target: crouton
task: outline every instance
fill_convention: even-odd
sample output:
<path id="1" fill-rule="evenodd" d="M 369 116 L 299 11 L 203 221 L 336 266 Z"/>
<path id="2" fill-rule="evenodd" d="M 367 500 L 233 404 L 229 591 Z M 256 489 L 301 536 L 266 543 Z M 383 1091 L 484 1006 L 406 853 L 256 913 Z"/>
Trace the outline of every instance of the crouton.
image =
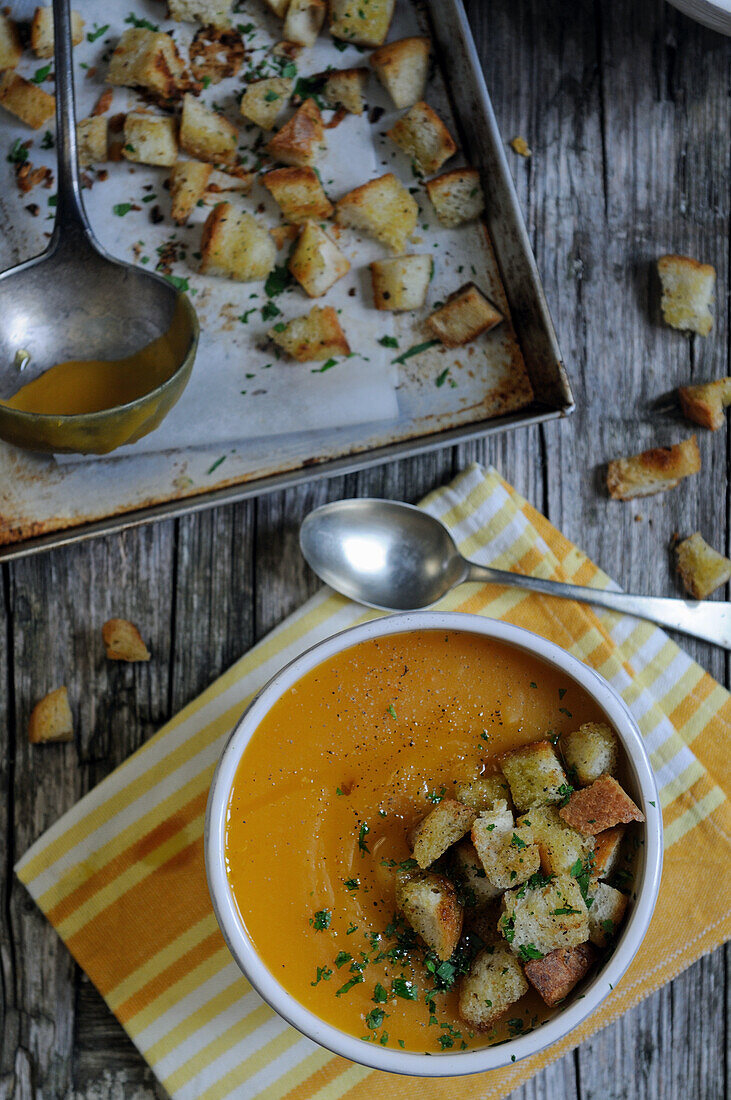
<path id="1" fill-rule="evenodd" d="M 526 140 L 523 136 L 519 135 L 510 140 L 510 146 L 516 154 L 524 158 L 529 159 L 532 155 L 532 151 Z"/>
<path id="2" fill-rule="evenodd" d="M 371 278 L 375 308 L 379 310 L 400 311 L 419 309 L 424 304 L 433 272 L 433 260 L 430 255 L 406 255 L 392 259 L 375 261 L 370 264 Z"/>
<path id="3" fill-rule="evenodd" d="M 531 959 L 525 962 L 524 975 L 539 993 L 546 1004 L 551 1007 L 564 1000 L 571 991 L 585 976 L 598 957 L 595 948 L 588 942 L 569 948 L 559 948 L 540 959 Z"/>
<path id="4" fill-rule="evenodd" d="M 38 58 L 46 59 L 54 57 L 54 30 L 53 7 L 36 7 L 31 25 L 30 34 L 30 42 L 31 48 Z M 70 14 L 71 22 L 72 45 L 76 47 L 83 39 L 84 21 L 78 11 L 72 10 Z"/>
<path id="5" fill-rule="evenodd" d="M 427 78 L 430 49 L 430 41 L 428 37 L 417 36 L 402 39 L 380 47 L 370 57 L 370 63 L 397 108 L 402 109 L 413 106 L 422 99 Z"/>
<path id="6" fill-rule="evenodd" d="M 333 357 L 350 355 L 350 349 L 347 339 L 340 325 L 336 310 L 332 307 L 313 307 L 309 314 L 296 318 L 286 324 L 280 322 L 269 331 L 269 337 L 295 359 L 302 362 L 317 360 L 327 360 Z"/>
<path id="7" fill-rule="evenodd" d="M 593 853 L 594 861 L 591 870 L 591 880 L 602 880 L 608 878 L 614 870 L 618 862 L 623 838 L 626 831 L 626 827 L 619 825 L 603 831 L 595 836 Z"/>
<path id="8" fill-rule="evenodd" d="M 321 93 L 322 98 L 328 107 L 335 108 L 342 108 L 355 115 L 362 115 L 365 108 L 365 90 L 368 77 L 368 70 L 362 67 L 339 70 L 328 71 Z"/>
<path id="9" fill-rule="evenodd" d="M 108 120 L 102 116 L 95 116 L 82 119 L 77 123 L 77 148 L 79 164 L 83 166 L 87 166 L 103 162 L 107 159 L 108 149 Z"/>
<path id="10" fill-rule="evenodd" d="M 286 41 L 306 47 L 312 47 L 316 41 L 325 18 L 327 7 L 325 0 L 291 0 L 287 8 L 283 28 L 283 36 Z"/>
<path id="11" fill-rule="evenodd" d="M 632 800 L 613 777 L 604 774 L 593 782 L 591 786 L 572 792 L 568 802 L 559 812 L 563 820 L 580 832 L 586 834 L 597 834 L 618 824 L 626 824 L 632 821 L 645 822 L 645 817 Z"/>
<path id="12" fill-rule="evenodd" d="M 320 219 L 329 218 L 332 214 L 333 208 L 324 191 L 320 179 L 311 167 L 273 169 L 262 176 L 261 181 L 279 206 L 285 219 L 296 224 L 301 224 L 311 219 Z"/>
<path id="13" fill-rule="evenodd" d="M 179 99 L 187 82 L 184 64 L 174 41 L 170 35 L 140 27 L 132 27 L 123 33 L 111 57 L 106 81 L 115 86 L 138 87 L 144 89 L 157 99 L 165 103 Z"/>
<path id="14" fill-rule="evenodd" d="M 325 147 L 323 122 L 319 108 L 313 98 L 307 98 L 294 114 L 269 141 L 266 150 L 272 158 L 286 164 L 298 167 L 313 165 Z"/>
<path id="15" fill-rule="evenodd" d="M 540 851 L 531 828 L 524 824 L 512 829 L 505 833 L 501 833 L 496 829 L 487 843 L 482 845 L 479 854 L 489 882 L 499 890 L 504 890 L 521 885 L 529 879 L 540 867 L 541 862 Z"/>
<path id="16" fill-rule="evenodd" d="M 726 377 L 711 382 L 697 385 L 680 387 L 678 392 L 683 415 L 687 418 L 711 430 L 717 430 L 725 424 L 724 409 L 731 404 L 731 377 Z"/>
<path id="17" fill-rule="evenodd" d="M 230 0 L 168 0 L 168 17 L 179 22 L 185 22 L 198 23 L 204 26 L 227 27 L 230 21 L 229 17 L 231 6 Z"/>
<path id="18" fill-rule="evenodd" d="M 716 273 L 712 265 L 700 263 L 689 257 L 673 255 L 664 255 L 657 260 L 657 268 L 662 288 L 661 308 L 665 322 L 676 329 L 692 331 L 704 336 L 708 335 L 713 325 L 713 318 L 708 305 L 713 301 Z"/>
<path id="19" fill-rule="evenodd" d="M 296 239 L 299 231 L 297 225 L 281 224 L 273 227 L 269 231 L 278 249 L 282 248 Z"/>
<path id="20" fill-rule="evenodd" d="M 447 347 L 456 347 L 469 343 L 482 333 L 491 330 L 503 320 L 502 315 L 473 283 L 469 283 L 449 296 L 445 304 L 433 312 L 426 320 L 426 325 L 432 335 Z"/>
<path id="21" fill-rule="evenodd" d="M 433 175 L 457 150 L 457 145 L 445 125 L 433 109 L 423 101 L 419 101 L 388 130 L 387 134 L 412 160 L 419 171 L 424 175 Z"/>
<path id="22" fill-rule="evenodd" d="M 715 589 L 731 580 L 731 561 L 708 545 L 698 531 L 680 543 L 676 546 L 677 568 L 687 592 L 695 599 L 706 599 Z"/>
<path id="23" fill-rule="evenodd" d="M 432 950 L 443 960 L 449 959 L 458 944 L 462 930 L 463 910 L 457 899 L 455 888 L 445 877 L 432 872 L 398 876 L 396 886 L 396 905 L 417 933 Z"/>
<path id="24" fill-rule="evenodd" d="M 501 800 L 505 801 L 507 809 L 510 805 L 510 793 L 508 784 L 501 772 L 490 775 L 484 775 L 457 786 L 455 796 L 458 801 L 479 811 L 492 810 L 496 801 Z"/>
<path id="25" fill-rule="evenodd" d="M 246 282 L 265 279 L 274 267 L 276 260 L 276 247 L 271 237 L 252 215 L 237 208 L 227 202 L 220 202 L 209 214 L 204 225 L 201 243 L 202 256 L 200 270 L 202 274 L 217 275 Z"/>
<path id="26" fill-rule="evenodd" d="M 336 219 L 340 224 L 364 231 L 397 252 L 403 250 L 417 223 L 419 208 L 413 197 L 391 172 L 362 185 L 344 195 L 336 204 Z"/>
<path id="27" fill-rule="evenodd" d="M 589 937 L 591 942 L 599 947 L 606 947 L 616 935 L 624 918 L 628 903 L 628 896 L 605 883 L 599 882 L 589 895 L 593 903 L 589 909 Z"/>
<path id="28" fill-rule="evenodd" d="M 16 23 L 4 13 L 0 11 L 0 70 L 13 69 L 18 63 L 22 55 L 22 47 Z"/>
<path id="29" fill-rule="evenodd" d="M 131 622 L 124 619 L 114 618 L 105 622 L 102 627 L 102 635 L 106 650 L 107 659 L 131 662 L 138 662 L 149 661 L 150 654 L 136 626 Z"/>
<path id="30" fill-rule="evenodd" d="M 0 105 L 33 129 L 40 129 L 55 114 L 55 97 L 49 94 L 36 85 L 8 69 L 0 74 Z"/>
<path id="31" fill-rule="evenodd" d="M 237 74 L 242 66 L 246 53 L 242 36 L 240 30 L 221 26 L 206 25 L 198 29 L 188 49 L 191 70 L 195 81 L 204 85 L 216 84 Z"/>
<path id="32" fill-rule="evenodd" d="M 654 448 L 631 457 L 617 459 L 609 462 L 607 474 L 607 486 L 610 497 L 620 500 L 629 500 L 662 492 L 676 487 L 683 478 L 698 473 L 701 467 L 701 459 L 696 437 L 692 437 L 670 447 Z"/>
<path id="33" fill-rule="evenodd" d="M 231 192 L 236 192 L 240 194 L 248 194 L 251 189 L 256 178 L 256 173 L 247 171 L 240 167 L 232 167 L 228 173 L 214 168 L 210 174 L 206 190 L 212 197 L 212 201 L 217 201 L 216 196 L 222 193 Z"/>
<path id="34" fill-rule="evenodd" d="M 329 25 L 332 36 L 352 44 L 370 47 L 380 46 L 386 39 L 393 15 L 395 0 L 330 0 L 329 9 Z"/>
<path id="35" fill-rule="evenodd" d="M 286 105 L 292 93 L 294 81 L 290 78 L 276 77 L 256 81 L 248 85 L 240 103 L 240 114 L 268 132 L 273 128 L 279 115 Z"/>
<path id="36" fill-rule="evenodd" d="M 212 163 L 233 164 L 236 158 L 238 135 L 236 128 L 220 114 L 206 107 L 190 93 L 184 96 L 180 130 L 180 145 L 191 157 Z"/>
<path id="37" fill-rule="evenodd" d="M 504 911 L 498 926 L 514 953 L 524 958 L 544 956 L 559 948 L 569 948 L 585 942 L 589 935 L 588 911 L 576 879 L 569 875 L 558 875 L 545 885 L 533 889 L 523 888 L 506 892 L 503 897 Z"/>
<path id="38" fill-rule="evenodd" d="M 575 830 L 560 818 L 558 807 L 554 805 L 532 806 L 527 813 L 518 819 L 517 825 L 530 825 L 540 853 L 540 866 L 545 875 L 568 874 L 578 859 L 585 863 L 594 845 L 593 837 L 588 837 Z"/>
<path id="39" fill-rule="evenodd" d="M 413 848 L 413 855 L 419 866 L 423 869 L 429 866 L 435 861 L 450 847 L 464 836 L 471 828 L 477 816 L 476 812 L 470 808 L 462 805 L 454 800 L 445 798 L 416 826 L 411 835 L 411 841 Z"/>
<path id="40" fill-rule="evenodd" d="M 461 979 L 458 1010 L 461 1017 L 474 1028 L 481 1031 L 486 1030 L 528 991 L 529 987 L 520 964 L 504 945 L 487 948 L 476 956 L 467 975 Z"/>
<path id="41" fill-rule="evenodd" d="M 68 700 L 67 688 L 63 686 L 44 696 L 34 707 L 29 718 L 28 731 L 28 741 L 33 744 L 51 742 L 67 742 L 73 740 L 73 720 Z"/>
<path id="42" fill-rule="evenodd" d="M 173 167 L 170 178 L 171 211 L 173 220 L 180 225 L 185 224 L 196 205 L 202 198 L 206 190 L 213 169 L 212 165 L 196 160 L 177 161 Z"/>
<path id="43" fill-rule="evenodd" d="M 547 741 L 541 741 L 521 747 L 500 757 L 501 767 L 509 785 L 513 801 L 517 809 L 522 812 L 530 809 L 534 805 L 544 805 L 557 803 L 561 801 L 567 789 L 567 779 L 553 746 Z"/>
<path id="44" fill-rule="evenodd" d="M 483 909 L 501 895 L 501 890 L 490 882 L 476 849 L 470 839 L 464 838 L 454 847 L 452 855 L 454 875 L 461 885 L 461 892 L 465 900 L 465 905 L 472 909 Z"/>
<path id="45" fill-rule="evenodd" d="M 617 736 L 607 724 L 589 722 L 581 725 L 579 729 L 562 735 L 560 741 L 560 747 L 572 785 L 584 787 L 592 783 L 603 774 L 611 775 L 615 773 L 619 756 L 619 744 Z"/>
<path id="46" fill-rule="evenodd" d="M 472 824 L 471 833 L 471 840 L 484 868 L 492 859 L 492 852 L 498 838 L 509 835 L 514 827 L 514 818 L 504 799 L 496 799 L 488 810 L 481 811 Z"/>
<path id="47" fill-rule="evenodd" d="M 436 212 L 439 222 L 446 227 L 454 227 L 476 219 L 482 214 L 485 204 L 484 196 L 478 171 L 470 168 L 459 168 L 447 172 L 427 182 L 426 186 L 429 197 Z"/>
<path id="48" fill-rule="evenodd" d="M 278 17 L 283 19 L 285 15 L 290 2 L 290 0 L 265 0 L 267 7 Z"/>
<path id="49" fill-rule="evenodd" d="M 289 270 L 310 298 L 324 295 L 331 286 L 349 271 L 350 263 L 329 235 L 315 221 L 307 221 L 302 228 L 299 238 L 289 261 Z"/>
<path id="50" fill-rule="evenodd" d="M 169 116 L 155 116 L 145 113 L 130 112 L 125 118 L 123 156 L 130 161 L 151 165 L 170 167 L 175 164 L 178 152 L 176 120 Z"/>

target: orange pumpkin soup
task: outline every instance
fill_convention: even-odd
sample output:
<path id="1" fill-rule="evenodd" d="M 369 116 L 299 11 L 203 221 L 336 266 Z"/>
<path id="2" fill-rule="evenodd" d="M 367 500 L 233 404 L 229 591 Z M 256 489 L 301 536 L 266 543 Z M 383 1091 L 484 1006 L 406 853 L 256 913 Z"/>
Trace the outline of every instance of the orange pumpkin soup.
<path id="1" fill-rule="evenodd" d="M 427 1052 L 489 1045 L 533 1026 L 551 1013 L 532 989 L 510 1010 L 509 1017 L 487 1033 L 476 1034 L 458 1016 L 454 962 L 442 965 L 395 914 L 395 874 L 411 854 L 406 834 L 442 798 L 453 794 L 456 784 L 497 769 L 490 761 L 500 753 L 605 717 L 590 697 L 568 677 L 522 651 L 490 639 L 464 633 L 424 630 L 363 642 L 322 663 L 284 693 L 257 728 L 241 759 L 230 796 L 226 848 L 229 881 L 243 921 L 264 963 L 286 990 L 319 1017 L 353 1036 L 412 1051 Z"/>

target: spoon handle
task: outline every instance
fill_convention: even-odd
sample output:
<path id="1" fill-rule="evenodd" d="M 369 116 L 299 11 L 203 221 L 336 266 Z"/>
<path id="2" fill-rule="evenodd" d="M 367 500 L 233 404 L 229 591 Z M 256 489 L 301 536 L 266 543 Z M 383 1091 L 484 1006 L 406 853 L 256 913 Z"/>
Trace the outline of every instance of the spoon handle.
<path id="1" fill-rule="evenodd" d="M 654 597 L 591 588 L 494 569 L 468 562 L 469 570 L 466 580 L 521 587 L 550 596 L 567 598 L 643 618 L 686 634 L 694 636 L 727 649 L 731 649 L 731 603 L 719 601 L 687 601 L 682 599 Z"/>
<path id="2" fill-rule="evenodd" d="M 71 19 L 69 0 L 53 0 L 56 115 L 57 187 L 56 218 L 53 236 L 57 239 L 68 230 L 79 229 L 87 232 L 89 228 L 81 197 L 77 152 L 72 46 Z"/>

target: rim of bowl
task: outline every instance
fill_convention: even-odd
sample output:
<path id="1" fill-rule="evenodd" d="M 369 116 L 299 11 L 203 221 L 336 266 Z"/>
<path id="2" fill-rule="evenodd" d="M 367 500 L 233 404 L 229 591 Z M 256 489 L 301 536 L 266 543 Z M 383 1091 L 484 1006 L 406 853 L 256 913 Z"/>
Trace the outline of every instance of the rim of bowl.
<path id="1" fill-rule="evenodd" d="M 638 727 L 622 698 L 598 673 L 553 643 L 525 629 L 501 621 L 459 612 L 420 611 L 391 615 L 351 627 L 318 642 L 283 667 L 256 694 L 230 734 L 216 767 L 207 803 L 204 842 L 208 886 L 217 921 L 233 957 L 252 986 L 275 1011 L 299 1031 L 333 1053 L 377 1070 L 423 1077 L 461 1076 L 507 1066 L 552 1045 L 584 1021 L 616 986 L 636 955 L 650 922 L 658 895 L 662 865 L 662 817 L 654 774 Z M 336 654 L 374 637 L 426 629 L 448 630 L 479 634 L 529 652 L 568 675 L 593 697 L 619 735 L 646 820 L 642 864 L 635 877 L 636 896 L 632 911 L 612 954 L 581 994 L 532 1032 L 495 1046 L 451 1053 L 421 1053 L 398 1050 L 367 1043 L 325 1022 L 304 1006 L 280 984 L 260 958 L 246 930 L 228 881 L 225 863 L 225 832 L 229 796 L 236 770 L 248 742 L 273 703 L 307 672 Z"/>

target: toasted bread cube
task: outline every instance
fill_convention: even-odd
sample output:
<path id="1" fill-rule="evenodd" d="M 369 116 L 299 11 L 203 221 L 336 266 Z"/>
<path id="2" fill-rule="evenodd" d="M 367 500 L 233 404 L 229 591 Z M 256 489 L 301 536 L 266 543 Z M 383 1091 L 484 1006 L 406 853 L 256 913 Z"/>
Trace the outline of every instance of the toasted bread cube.
<path id="1" fill-rule="evenodd" d="M 177 161 L 173 167 L 170 177 L 171 210 L 173 219 L 179 225 L 185 224 L 196 205 L 202 198 L 206 190 L 213 169 L 212 165 L 196 160 Z"/>
<path id="2" fill-rule="evenodd" d="M 487 866 L 492 860 L 493 850 L 496 846 L 499 839 L 511 833 L 515 824 L 512 812 L 508 808 L 506 800 L 502 799 L 496 799 L 488 810 L 481 811 L 473 823 L 471 830 L 471 840 L 483 866 L 487 870 Z"/>
<path id="3" fill-rule="evenodd" d="M 433 261 L 430 255 L 408 255 L 392 259 L 375 261 L 370 264 L 371 277 L 375 307 L 379 310 L 400 311 L 419 309 L 424 304 L 433 272 Z"/>
<path id="4" fill-rule="evenodd" d="M 278 204 L 285 219 L 296 224 L 301 224 L 311 219 L 322 219 L 331 217 L 333 208 L 324 191 L 320 179 L 311 167 L 273 169 L 262 176 L 261 181 Z"/>
<path id="5" fill-rule="evenodd" d="M 379 46 L 385 41 L 391 22 L 396 0 L 330 0 L 329 9 L 329 21 L 330 31 L 333 36 L 352 44 L 370 47 Z"/>
<path id="6" fill-rule="evenodd" d="M 509 784 L 513 801 L 517 809 L 522 812 L 531 809 L 535 805 L 545 805 L 559 803 L 564 796 L 567 784 L 566 776 L 552 744 L 545 740 L 524 746 L 506 754 L 501 759 L 501 767 Z"/>
<path id="7" fill-rule="evenodd" d="M 532 949 L 544 956 L 559 948 L 569 948 L 587 941 L 589 936 L 589 921 L 587 908 L 576 879 L 569 875 L 558 875 L 544 886 L 532 889 L 509 890 L 503 897 L 504 912 L 499 922 L 499 929 L 515 953 L 523 957 Z"/>
<path id="8" fill-rule="evenodd" d="M 49 94 L 36 85 L 8 69 L 0 74 L 0 105 L 33 129 L 40 129 L 55 114 L 55 97 Z"/>
<path id="9" fill-rule="evenodd" d="M 476 219 L 482 214 L 485 204 L 484 196 L 478 171 L 470 168 L 459 168 L 447 172 L 427 182 L 427 192 L 436 212 L 439 222 L 446 227 L 454 227 Z"/>
<path id="10" fill-rule="evenodd" d="M 679 387 L 679 397 L 684 416 L 702 426 L 715 431 L 722 427 L 725 422 L 724 409 L 731 404 L 731 377 L 726 377 L 708 383 L 690 386 Z"/>
<path id="11" fill-rule="evenodd" d="M 457 152 L 457 145 L 445 125 L 433 109 L 423 101 L 419 101 L 387 131 L 388 136 L 412 159 L 417 169 L 424 175 L 433 175 L 452 156 Z"/>
<path id="12" fill-rule="evenodd" d="M 505 833 L 498 833 L 497 828 L 492 835 L 493 839 L 483 846 L 479 854 L 489 882 L 499 890 L 506 890 L 523 884 L 540 868 L 541 862 L 540 849 L 536 843 L 532 829 L 524 824 L 516 827 Z"/>
<path id="13" fill-rule="evenodd" d="M 476 956 L 467 975 L 461 979 L 459 997 L 459 1014 L 468 1024 L 480 1031 L 486 1030 L 529 990 L 522 968 L 513 954 L 503 944 L 487 948 Z"/>
<path id="14" fill-rule="evenodd" d="M 349 271 L 350 263 L 329 235 L 315 221 L 309 221 L 304 224 L 289 262 L 289 270 L 310 297 L 318 297 L 324 295 L 331 286 Z"/>
<path id="15" fill-rule="evenodd" d="M 285 16 L 283 28 L 283 36 L 286 41 L 306 47 L 312 47 L 316 41 L 324 21 L 327 9 L 325 0 L 290 0 Z"/>
<path id="16" fill-rule="evenodd" d="M 73 740 L 73 720 L 68 700 L 67 688 L 63 686 L 44 696 L 34 707 L 29 718 L 28 731 L 28 741 L 33 744 L 51 742 L 67 742 Z"/>
<path id="17" fill-rule="evenodd" d="M 267 7 L 277 16 L 282 19 L 285 17 L 290 0 L 265 0 Z"/>
<path id="18" fill-rule="evenodd" d="M 519 818 L 517 825 L 530 825 L 539 850 L 541 869 L 545 875 L 568 874 L 577 860 L 586 861 L 594 846 L 593 837 L 586 837 L 565 823 L 560 817 L 558 807 L 554 805 L 532 806 L 526 814 Z"/>
<path id="19" fill-rule="evenodd" d="M 235 192 L 248 195 L 256 178 L 256 173 L 247 171 L 239 167 L 234 167 L 228 173 L 215 168 L 211 171 L 206 189 L 207 192 L 214 196 L 227 192 Z"/>
<path id="20" fill-rule="evenodd" d="M 470 808 L 462 805 L 454 800 L 445 798 L 416 826 L 411 835 L 414 857 L 421 868 L 427 868 L 470 830 L 477 816 L 476 812 Z"/>
<path id="21" fill-rule="evenodd" d="M 510 793 L 508 784 L 502 772 L 489 775 L 484 775 L 459 785 L 456 789 L 455 796 L 458 801 L 480 812 L 494 809 L 495 804 L 499 799 L 505 802 L 508 809 L 510 801 Z"/>
<path id="22" fill-rule="evenodd" d="M 209 214 L 204 225 L 201 244 L 202 258 L 200 268 L 202 274 L 217 275 L 246 282 L 265 279 L 274 267 L 276 260 L 276 247 L 270 235 L 251 214 L 238 209 L 228 202 L 220 202 Z"/>
<path id="23" fill-rule="evenodd" d="M 564 1000 L 571 991 L 585 976 L 597 958 L 597 953 L 592 944 L 587 942 L 568 948 L 559 948 L 540 959 L 530 959 L 525 963 L 524 972 L 526 977 L 539 993 L 547 1005 L 553 1006 Z"/>
<path id="24" fill-rule="evenodd" d="M 340 224 L 364 231 L 395 251 L 402 251 L 417 225 L 419 207 L 413 197 L 391 172 L 360 186 L 344 195 L 336 204 L 336 219 Z"/>
<path id="25" fill-rule="evenodd" d="M 235 127 L 221 115 L 205 106 L 190 93 L 184 96 L 180 130 L 180 145 L 191 157 L 212 163 L 233 164 L 236 159 L 238 133 Z"/>
<path id="26" fill-rule="evenodd" d="M 22 46 L 16 23 L 4 13 L 0 11 L 0 70 L 13 69 L 18 63 L 22 55 Z"/>
<path id="27" fill-rule="evenodd" d="M 413 106 L 422 99 L 427 79 L 430 50 L 430 41 L 428 37 L 416 36 L 402 39 L 380 47 L 370 56 L 370 63 L 397 108 L 402 109 Z"/>
<path id="28" fill-rule="evenodd" d="M 165 101 L 174 100 L 180 97 L 185 83 L 185 67 L 174 41 L 170 35 L 145 28 L 132 27 L 123 33 L 110 59 L 107 82 L 115 86 L 138 87 L 145 89 L 158 99 Z"/>
<path id="29" fill-rule="evenodd" d="M 626 830 L 625 826 L 619 825 L 603 831 L 594 837 L 593 864 L 591 871 L 591 880 L 603 880 L 609 878 L 618 863 L 620 854 L 622 841 Z"/>
<path id="30" fill-rule="evenodd" d="M 483 332 L 489 331 L 503 320 L 502 315 L 472 282 L 450 295 L 445 304 L 433 312 L 426 320 L 426 326 L 434 337 L 447 347 L 456 347 L 469 343 Z"/>
<path id="31" fill-rule="evenodd" d="M 294 319 L 287 324 L 280 323 L 268 332 L 269 338 L 299 362 L 327 360 L 333 357 L 350 355 L 350 347 L 340 324 L 336 310 L 332 307 L 313 307 L 309 314 Z"/>
<path id="32" fill-rule="evenodd" d="M 701 263 L 689 257 L 673 255 L 664 255 L 657 260 L 657 268 L 662 288 L 661 308 L 665 322 L 676 329 L 692 331 L 704 336 L 708 335 L 713 326 L 713 318 L 709 308 L 714 294 L 716 271 L 712 265 Z"/>
<path id="33" fill-rule="evenodd" d="M 560 747 L 571 782 L 576 786 L 588 786 L 603 774 L 611 775 L 615 773 L 619 757 L 619 743 L 616 734 L 607 724 L 589 722 L 581 725 L 579 729 L 563 735 L 560 740 Z"/>
<path id="34" fill-rule="evenodd" d="M 103 162 L 107 159 L 108 151 L 108 119 L 102 116 L 94 116 L 79 120 L 77 124 L 77 147 L 79 163 L 83 166 L 87 166 Z"/>
<path id="35" fill-rule="evenodd" d="M 396 905 L 417 933 L 432 950 L 443 960 L 449 959 L 458 944 L 462 930 L 463 912 L 454 887 L 445 877 L 432 872 L 424 872 L 415 874 L 398 876 L 396 886 Z"/>
<path id="36" fill-rule="evenodd" d="M 586 834 L 596 834 L 619 824 L 626 824 L 632 821 L 644 822 L 645 818 L 643 814 L 614 778 L 604 774 L 589 786 L 573 792 L 567 804 L 559 810 L 561 818 L 580 832 Z"/>
<path id="37" fill-rule="evenodd" d="M 469 900 L 464 903 L 471 909 L 482 909 L 499 897 L 502 891 L 491 883 L 484 868 L 476 849 L 469 838 L 465 838 L 454 847 L 452 855 L 454 872 L 462 885 L 462 892 Z"/>
<path id="38" fill-rule="evenodd" d="M 727 583 L 731 578 L 731 560 L 719 553 L 707 544 L 698 531 L 680 543 L 676 546 L 677 568 L 686 589 L 694 599 L 705 599 L 720 586 Z"/>
<path id="39" fill-rule="evenodd" d="M 104 623 L 102 627 L 102 635 L 106 650 L 107 659 L 131 662 L 140 662 L 149 661 L 150 655 L 137 627 L 130 621 L 123 619 L 113 618 Z"/>
<path id="40" fill-rule="evenodd" d="M 325 147 L 324 130 L 321 113 L 314 99 L 308 97 L 295 113 L 270 140 L 266 148 L 272 158 L 286 164 L 298 167 L 313 165 Z"/>
<path id="41" fill-rule="evenodd" d="M 272 77 L 253 82 L 249 84 L 241 100 L 240 111 L 243 117 L 250 120 L 267 132 L 273 128 L 279 115 L 286 105 L 292 93 L 294 83 L 291 78 L 277 77 Z"/>
<path id="42" fill-rule="evenodd" d="M 230 22 L 230 13 L 231 5 L 230 0 L 168 0 L 168 13 L 170 18 L 176 21 L 198 23 L 204 26 L 227 27 Z"/>
<path id="43" fill-rule="evenodd" d="M 601 881 L 590 894 L 592 904 L 589 910 L 589 937 L 591 942 L 599 947 L 606 947 L 615 937 L 624 918 L 628 903 L 627 895 Z"/>
<path id="44" fill-rule="evenodd" d="M 354 115 L 362 115 L 365 108 L 365 92 L 368 76 L 368 70 L 362 67 L 340 70 L 335 70 L 328 73 L 321 94 L 327 106 L 334 108 L 341 107 Z"/>
<path id="45" fill-rule="evenodd" d="M 37 7 L 31 24 L 30 37 L 30 45 L 37 57 L 44 59 L 54 57 L 54 32 L 53 9 L 50 5 L 49 7 Z M 84 21 L 78 11 L 72 10 L 70 14 L 71 20 L 72 46 L 77 46 L 83 39 Z"/>
<path id="46" fill-rule="evenodd" d="M 125 117 L 123 154 L 126 159 L 134 162 L 152 165 L 170 167 L 176 163 L 178 151 L 176 119 L 168 116 L 153 116 L 149 114 L 131 112 Z"/>
<path id="47" fill-rule="evenodd" d="M 696 437 L 692 437 L 670 447 L 653 448 L 632 457 L 616 459 L 608 463 L 607 486 L 609 494 L 613 499 L 628 500 L 663 492 L 676 487 L 682 479 L 700 471 L 701 459 Z"/>

